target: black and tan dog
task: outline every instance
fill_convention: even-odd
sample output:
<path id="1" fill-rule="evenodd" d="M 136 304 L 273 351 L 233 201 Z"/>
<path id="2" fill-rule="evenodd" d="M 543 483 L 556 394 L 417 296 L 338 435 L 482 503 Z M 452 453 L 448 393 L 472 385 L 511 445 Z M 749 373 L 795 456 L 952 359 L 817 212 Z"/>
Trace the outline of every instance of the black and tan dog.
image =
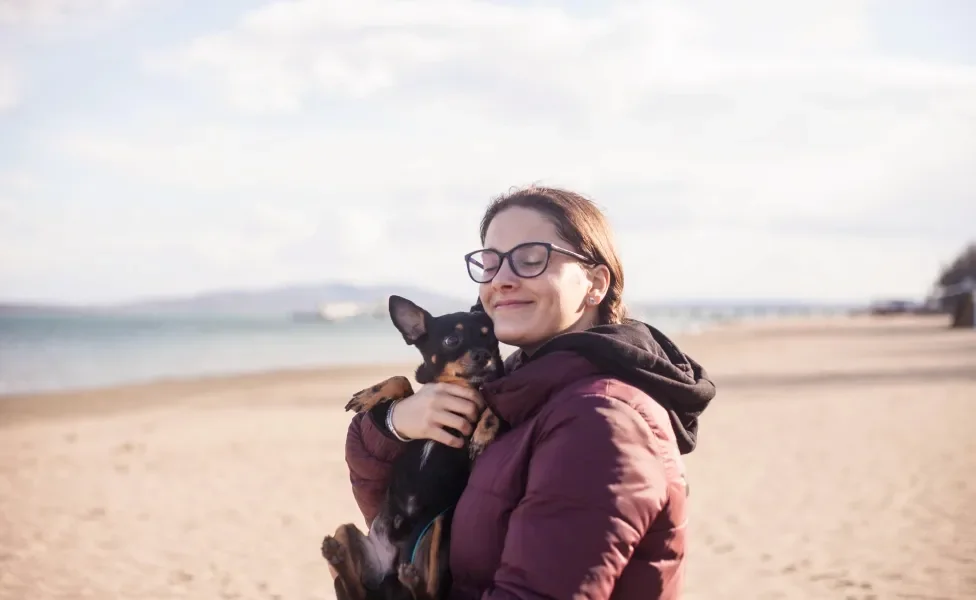
<path id="1" fill-rule="evenodd" d="M 487 408 L 482 414 L 465 448 L 454 448 L 429 440 L 410 441 L 392 468 L 391 478 L 383 504 L 365 536 L 354 524 L 345 524 L 323 540 L 322 551 L 334 578 L 336 596 L 341 600 L 399 599 L 434 600 L 445 597 L 451 583 L 448 562 L 451 515 L 466 484 L 472 462 L 497 433 L 501 421 Z M 389 300 L 390 316 L 407 344 L 416 346 L 424 358 L 415 375 L 417 383 L 448 382 L 476 388 L 500 375 L 504 368 L 490 318 L 482 312 L 458 312 L 435 317 L 406 298 L 391 296 Z M 381 404 L 410 396 L 414 392 L 407 377 L 397 376 L 355 394 L 345 408 L 359 412 L 371 411 Z M 455 436 L 460 432 L 447 429 Z"/>

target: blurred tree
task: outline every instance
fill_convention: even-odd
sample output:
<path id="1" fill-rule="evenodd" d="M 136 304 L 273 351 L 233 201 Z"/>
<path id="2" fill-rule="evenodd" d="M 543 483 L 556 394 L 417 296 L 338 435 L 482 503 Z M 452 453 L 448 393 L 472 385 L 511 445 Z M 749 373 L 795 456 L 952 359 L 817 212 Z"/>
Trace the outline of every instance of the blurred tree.
<path id="1" fill-rule="evenodd" d="M 976 241 L 968 245 L 956 259 L 942 270 L 938 280 L 938 285 L 943 286 L 948 286 L 958 284 L 968 277 L 976 281 Z"/>
<path id="2" fill-rule="evenodd" d="M 951 315 L 951 328 L 971 328 L 976 327 L 976 291 L 971 288 L 963 287 L 952 291 L 946 290 L 948 294 L 942 296 L 940 305 Z M 976 283 L 976 243 L 970 243 L 955 260 L 942 270 L 937 282 L 943 289 L 958 285 L 968 279 Z"/>

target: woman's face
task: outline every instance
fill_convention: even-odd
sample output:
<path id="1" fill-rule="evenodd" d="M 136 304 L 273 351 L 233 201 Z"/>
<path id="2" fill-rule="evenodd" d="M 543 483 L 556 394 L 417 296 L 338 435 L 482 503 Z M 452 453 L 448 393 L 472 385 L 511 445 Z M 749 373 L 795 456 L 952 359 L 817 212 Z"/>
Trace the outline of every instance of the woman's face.
<path id="1" fill-rule="evenodd" d="M 500 266 L 491 282 L 480 284 L 479 295 L 487 314 L 492 318 L 496 335 L 501 342 L 518 347 L 530 353 L 554 336 L 565 331 L 583 329 L 596 323 L 598 306 L 608 286 L 609 274 L 605 267 L 590 268 L 571 257 L 553 250 L 547 270 L 537 277 L 525 279 L 517 277 L 507 259 Z M 569 250 L 580 252 L 558 236 L 556 228 L 550 220 L 537 211 L 520 207 L 511 207 L 497 214 L 486 231 L 485 246 L 503 253 L 524 242 L 548 242 Z M 587 296 L 595 296 L 596 303 L 587 304 Z"/>

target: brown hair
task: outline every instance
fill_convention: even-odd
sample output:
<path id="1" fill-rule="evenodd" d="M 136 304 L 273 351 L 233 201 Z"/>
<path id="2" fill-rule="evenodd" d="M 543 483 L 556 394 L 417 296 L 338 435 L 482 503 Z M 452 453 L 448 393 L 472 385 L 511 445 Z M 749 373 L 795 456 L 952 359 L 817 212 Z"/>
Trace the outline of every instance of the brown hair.
<path id="1" fill-rule="evenodd" d="M 579 253 L 608 268 L 610 275 L 610 282 L 606 295 L 600 303 L 598 315 L 600 324 L 619 324 L 627 314 L 622 299 L 624 284 L 624 276 L 622 264 L 618 255 L 611 228 L 601 210 L 590 200 L 578 193 L 563 189 L 548 187 L 530 186 L 516 190 L 491 200 L 480 223 L 480 243 L 484 244 L 489 225 L 498 214 L 508 208 L 519 207 L 534 210 L 546 216 L 555 226 L 560 237 L 573 246 Z"/>

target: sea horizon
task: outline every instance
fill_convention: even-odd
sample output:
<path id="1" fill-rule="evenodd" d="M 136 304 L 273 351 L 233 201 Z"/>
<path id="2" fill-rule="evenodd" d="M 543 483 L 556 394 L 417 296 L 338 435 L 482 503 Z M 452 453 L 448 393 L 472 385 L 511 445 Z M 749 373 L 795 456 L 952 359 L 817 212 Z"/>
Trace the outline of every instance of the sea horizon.
<path id="1" fill-rule="evenodd" d="M 388 318 L 358 317 L 332 322 L 296 319 L 288 315 L 64 313 L 56 314 L 0 315 L 0 396 L 76 391 L 97 388 L 205 377 L 243 375 L 282 370 L 322 368 L 417 361 L 417 351 L 406 345 Z M 766 318 L 784 314 L 822 314 L 838 310 L 813 307 L 790 310 L 736 304 L 724 307 L 660 307 L 635 310 L 634 317 L 649 323 L 669 335 L 691 334 L 715 323 L 742 318 Z"/>

